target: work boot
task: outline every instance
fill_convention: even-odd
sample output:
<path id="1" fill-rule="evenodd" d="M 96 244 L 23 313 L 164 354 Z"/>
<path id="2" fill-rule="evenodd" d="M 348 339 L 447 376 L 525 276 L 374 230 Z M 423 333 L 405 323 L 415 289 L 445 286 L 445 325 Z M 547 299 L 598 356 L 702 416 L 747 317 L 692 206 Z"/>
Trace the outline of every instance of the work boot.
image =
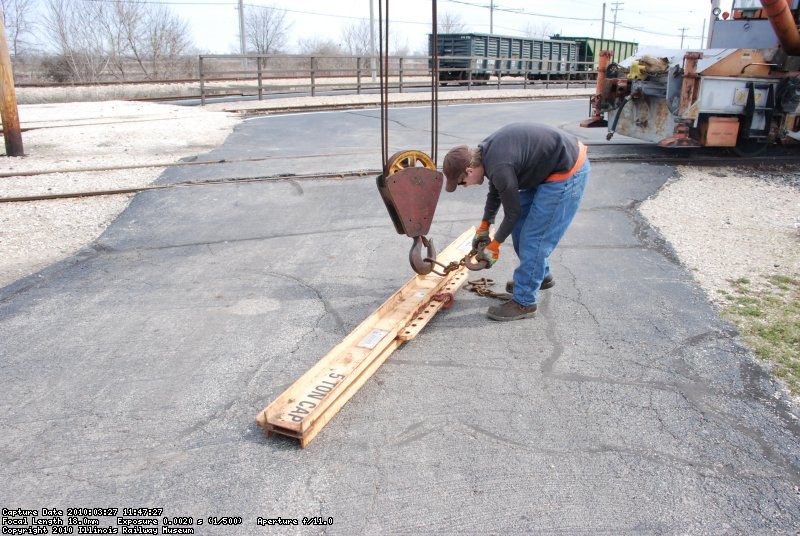
<path id="1" fill-rule="evenodd" d="M 487 314 L 488 318 L 498 321 L 508 321 L 528 318 L 533 317 L 537 309 L 537 305 L 523 306 L 512 299 L 499 306 L 493 306 L 488 309 Z"/>
<path id="2" fill-rule="evenodd" d="M 540 286 L 540 290 L 545 290 L 550 288 L 555 285 L 554 277 L 549 273 L 543 280 Z M 513 293 L 514 285 L 514 281 L 512 280 L 507 282 L 506 287 L 506 292 Z"/>

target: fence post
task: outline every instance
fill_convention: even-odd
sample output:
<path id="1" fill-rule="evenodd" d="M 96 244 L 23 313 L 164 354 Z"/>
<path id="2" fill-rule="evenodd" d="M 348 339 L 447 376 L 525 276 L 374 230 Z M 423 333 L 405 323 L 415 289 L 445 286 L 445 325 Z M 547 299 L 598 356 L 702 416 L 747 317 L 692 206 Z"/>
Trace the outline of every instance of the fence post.
<path id="1" fill-rule="evenodd" d="M 399 93 L 403 93 L 403 66 L 404 58 L 400 56 L 399 61 L 399 82 L 398 89 Z"/>
<path id="2" fill-rule="evenodd" d="M 356 60 L 357 85 L 357 94 L 361 95 L 361 57 L 357 57 Z"/>
<path id="3" fill-rule="evenodd" d="M 550 78 L 551 74 L 552 66 L 552 60 L 548 60 L 546 83 L 545 85 L 545 89 L 549 89 Z"/>
<path id="4" fill-rule="evenodd" d="M 311 94 L 312 98 L 316 94 L 315 79 L 316 72 L 315 70 L 316 64 L 316 60 L 315 56 L 310 58 L 311 68 L 310 76 L 311 86 Z"/>
<path id="5" fill-rule="evenodd" d="M 263 83 L 262 62 L 262 58 L 260 54 L 257 59 L 258 81 L 258 100 L 263 100 Z"/>
<path id="6" fill-rule="evenodd" d="M 203 58 L 202 54 L 199 58 L 199 69 L 200 91 L 200 95 L 201 105 L 202 107 L 205 103 L 204 76 L 203 62 Z"/>

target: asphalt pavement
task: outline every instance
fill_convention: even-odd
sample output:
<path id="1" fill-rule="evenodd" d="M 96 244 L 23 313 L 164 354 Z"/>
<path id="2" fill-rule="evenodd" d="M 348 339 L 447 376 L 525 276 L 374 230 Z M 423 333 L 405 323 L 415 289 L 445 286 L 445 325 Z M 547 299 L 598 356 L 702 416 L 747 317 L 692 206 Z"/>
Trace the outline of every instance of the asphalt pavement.
<path id="1" fill-rule="evenodd" d="M 290 175 L 380 168 L 380 123 L 377 109 L 261 117 L 244 121 L 222 146 L 199 159 L 231 161 L 225 165 L 170 167 L 158 182 L 285 175 L 284 180 L 173 188 L 142 193 L 98 240 L 76 256 L 0 290 L 0 472 L 4 530 L 27 509 L 55 508 L 103 527 L 122 527 L 118 518 L 153 518 L 193 529 L 195 534 L 246 535 L 257 534 L 797 534 L 800 528 L 800 425 L 775 394 L 776 386 L 740 342 L 733 327 L 719 317 L 669 246 L 636 211 L 675 171 L 666 165 L 596 163 L 581 210 L 551 261 L 557 285 L 544 293 L 536 319 L 497 324 L 484 316 L 494 300 L 460 291 L 452 308 L 438 314 L 417 338 L 398 349 L 305 450 L 288 437 L 265 438 L 254 416 L 314 364 L 413 275 L 406 259 L 412 240 L 395 232 L 372 178 L 299 180 Z M 474 143 L 504 123 L 529 119 L 562 126 L 585 138 L 600 139 L 604 133 L 577 128 L 589 108 L 584 100 L 445 106 L 440 111 L 439 154 L 459 143 Z M 486 186 L 442 193 L 430 234 L 441 248 L 480 220 Z M 390 116 L 390 149 L 430 149 L 430 112 L 423 107 L 395 109 Z M 516 264 L 509 245 L 487 275 L 504 285 Z"/>

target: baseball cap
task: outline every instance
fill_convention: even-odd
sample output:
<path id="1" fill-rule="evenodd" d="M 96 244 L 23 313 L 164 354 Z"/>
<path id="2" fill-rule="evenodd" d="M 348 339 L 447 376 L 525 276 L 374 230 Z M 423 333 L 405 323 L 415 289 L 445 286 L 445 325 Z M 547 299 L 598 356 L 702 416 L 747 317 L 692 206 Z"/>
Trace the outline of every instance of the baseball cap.
<path id="1" fill-rule="evenodd" d="M 462 145 L 452 149 L 445 155 L 442 168 L 446 179 L 446 184 L 445 188 L 447 192 L 453 192 L 456 188 L 466 172 L 466 168 L 470 165 L 471 159 L 471 152 L 468 146 Z"/>

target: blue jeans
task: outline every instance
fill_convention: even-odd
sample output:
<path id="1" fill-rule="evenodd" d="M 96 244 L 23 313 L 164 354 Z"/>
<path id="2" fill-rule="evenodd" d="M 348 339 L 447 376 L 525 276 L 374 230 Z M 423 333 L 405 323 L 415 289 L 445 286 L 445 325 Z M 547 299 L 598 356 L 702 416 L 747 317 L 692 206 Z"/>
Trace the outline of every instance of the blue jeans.
<path id="1" fill-rule="evenodd" d="M 562 238 L 577 212 L 589 177 L 590 166 L 588 158 L 585 163 L 573 176 L 561 181 L 543 183 L 534 189 L 520 190 L 520 216 L 512 232 L 512 238 L 515 251 L 521 263 L 514 273 L 514 283 L 513 300 L 524 306 L 530 306 L 537 303 L 539 288 L 544 278 L 550 274 L 549 257 Z"/>

